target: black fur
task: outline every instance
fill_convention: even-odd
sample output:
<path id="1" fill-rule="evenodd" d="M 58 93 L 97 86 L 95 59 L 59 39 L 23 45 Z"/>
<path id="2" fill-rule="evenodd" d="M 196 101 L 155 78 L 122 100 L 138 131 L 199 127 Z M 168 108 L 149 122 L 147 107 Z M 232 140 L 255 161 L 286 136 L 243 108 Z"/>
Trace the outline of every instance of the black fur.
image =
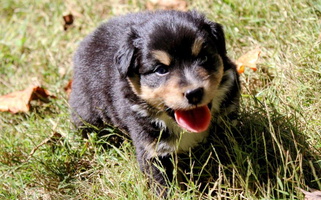
<path id="1" fill-rule="evenodd" d="M 156 190 L 159 195 L 167 184 L 166 177 L 171 180 L 172 174 L 172 167 L 169 155 L 174 152 L 172 144 L 181 135 L 167 126 L 175 126 L 167 123 L 175 123 L 173 116 L 173 111 L 170 106 L 164 105 L 164 110 L 157 108 L 148 101 L 141 97 L 130 82 L 134 82 L 140 91 L 142 86 L 147 86 L 153 90 L 162 86 L 175 76 L 180 78 L 179 86 L 186 87 L 189 83 L 189 79 L 185 78 L 183 72 L 190 69 L 191 73 L 197 70 L 197 66 L 202 66 L 207 74 L 217 73 L 221 61 L 224 67 L 224 74 L 219 84 L 218 91 L 223 94 L 220 100 L 213 100 L 214 104 L 218 104 L 220 109 L 212 110 L 214 127 L 219 121 L 219 115 L 225 115 L 235 119 L 237 113 L 239 94 L 239 81 L 235 66 L 227 56 L 223 30 L 221 25 L 208 20 L 202 15 L 194 11 L 189 12 L 167 11 L 157 11 L 132 14 L 114 18 L 104 23 L 82 41 L 74 57 L 74 76 L 70 101 L 73 121 L 77 128 L 86 127 L 87 123 L 102 128 L 107 124 L 115 126 L 129 134 L 136 149 L 138 162 L 142 171 L 149 176 L 152 184 L 157 183 Z M 150 56 L 151 50 L 161 50 L 168 53 L 171 57 L 171 67 L 164 70 L 174 70 L 166 77 L 154 71 L 161 65 Z M 198 36 L 205 40 L 199 55 L 192 55 L 191 47 Z M 149 151 L 153 150 L 149 145 L 156 141 L 162 144 L 161 148 L 155 149 L 156 155 Z M 159 163 L 166 169 L 166 175 L 158 170 L 152 163 Z M 162 123 L 162 114 L 169 116 L 172 121 Z M 194 79 L 200 79 L 196 75 Z M 212 102 L 208 102 L 210 107 Z"/>

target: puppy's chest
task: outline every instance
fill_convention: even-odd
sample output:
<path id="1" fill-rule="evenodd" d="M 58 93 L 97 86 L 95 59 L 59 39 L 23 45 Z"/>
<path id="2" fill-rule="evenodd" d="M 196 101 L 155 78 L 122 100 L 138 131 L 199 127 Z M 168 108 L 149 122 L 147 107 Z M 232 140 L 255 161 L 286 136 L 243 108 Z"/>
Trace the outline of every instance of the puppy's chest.
<path id="1" fill-rule="evenodd" d="M 189 151 L 189 149 L 198 146 L 200 143 L 205 142 L 210 132 L 207 131 L 199 133 L 191 133 L 184 130 L 179 126 L 173 118 L 164 113 L 159 114 L 151 116 L 150 112 L 142 108 L 142 106 L 136 104 L 136 105 L 131 106 L 131 110 L 133 110 L 137 115 L 141 117 L 145 117 L 149 119 L 147 123 L 156 125 L 159 129 L 160 134 L 158 138 L 154 138 L 154 142 L 150 143 L 145 143 L 144 147 L 147 154 L 147 157 L 164 156 L 174 152 L 180 153 Z M 167 137 L 162 137 L 162 133 L 168 132 Z"/>
<path id="2" fill-rule="evenodd" d="M 160 129 L 161 130 L 167 131 L 170 133 L 168 138 L 158 141 L 161 143 L 165 143 L 156 148 L 157 153 L 159 154 L 166 153 L 161 149 L 158 147 L 165 146 L 169 146 L 167 147 L 170 151 L 172 151 L 167 153 L 175 152 L 181 153 L 182 152 L 186 152 L 191 148 L 193 148 L 197 146 L 201 143 L 206 141 L 206 139 L 209 133 L 210 132 L 206 131 L 199 133 L 194 133 L 188 132 L 184 130 L 180 127 L 178 125 L 174 119 L 163 113 L 158 117 L 153 119 L 153 121 Z"/>

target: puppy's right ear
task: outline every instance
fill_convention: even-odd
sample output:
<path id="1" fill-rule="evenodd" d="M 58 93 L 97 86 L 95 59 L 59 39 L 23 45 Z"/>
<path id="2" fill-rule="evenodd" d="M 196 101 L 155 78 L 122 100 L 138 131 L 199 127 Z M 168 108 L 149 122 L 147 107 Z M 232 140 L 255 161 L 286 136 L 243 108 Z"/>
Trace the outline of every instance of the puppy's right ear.
<path id="1" fill-rule="evenodd" d="M 209 28 L 207 28 L 208 33 L 210 33 L 210 37 L 212 38 L 215 43 L 215 44 L 217 47 L 218 52 L 222 57 L 223 55 L 225 56 L 227 52 L 226 49 L 225 38 L 223 28 L 221 24 L 207 20 L 206 19 L 206 23 Z"/>
<path id="2" fill-rule="evenodd" d="M 131 75 L 135 70 L 135 60 L 134 56 L 136 49 L 134 43 L 137 38 L 137 33 L 133 30 L 131 30 L 130 33 L 127 33 L 123 41 L 119 42 L 122 44 L 119 47 L 119 48 L 114 57 L 114 62 L 122 78 L 124 78 Z"/>

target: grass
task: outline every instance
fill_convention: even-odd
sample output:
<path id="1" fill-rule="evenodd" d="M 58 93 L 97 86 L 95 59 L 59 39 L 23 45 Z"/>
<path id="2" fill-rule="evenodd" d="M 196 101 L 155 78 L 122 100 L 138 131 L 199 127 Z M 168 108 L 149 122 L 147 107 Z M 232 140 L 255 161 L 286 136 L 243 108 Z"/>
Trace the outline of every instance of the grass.
<path id="1" fill-rule="evenodd" d="M 242 95 L 240 125 L 237 130 L 231 130 L 227 127 L 220 135 L 214 135 L 215 143 L 189 153 L 186 159 L 188 182 L 186 191 L 180 191 L 175 183 L 172 187 L 173 199 L 210 199 L 210 196 L 217 199 L 304 199 L 303 195 L 297 188 L 307 189 L 310 187 L 321 190 L 321 184 L 321 54 L 320 48 L 321 36 L 321 1 L 296 0 L 292 1 L 257 1 L 249 0 L 243 1 L 229 0 L 215 1 L 202 0 L 189 2 L 189 8 L 201 10 L 212 20 L 222 23 L 225 28 L 229 56 L 235 59 L 247 51 L 257 47 L 263 49 L 257 72 L 247 71 L 241 75 L 243 89 Z M 34 106 L 30 113 L 22 114 L 0 113 L 0 199 L 158 199 L 147 188 L 146 179 L 140 172 L 135 159 L 135 151 L 127 138 L 121 147 L 102 148 L 106 140 L 93 134 L 88 141 L 82 140 L 72 128 L 69 118 L 67 96 L 63 89 L 71 78 L 72 72 L 72 55 L 81 39 L 103 21 L 115 15 L 142 10 L 146 7 L 144 1 L 90 0 L 82 3 L 73 0 L 63 1 L 36 0 L 30 1 L 8 0 L 0 4 L 0 86 L 0 95 L 22 89 L 37 81 L 58 97 L 49 103 Z M 63 29 L 63 15 L 72 12 L 75 17 L 75 24 L 65 32 Z M 63 135 L 55 139 L 49 137 L 55 132 Z M 207 184 L 207 190 L 203 190 L 200 185 Z M 40 145 L 47 138 L 48 142 Z"/>

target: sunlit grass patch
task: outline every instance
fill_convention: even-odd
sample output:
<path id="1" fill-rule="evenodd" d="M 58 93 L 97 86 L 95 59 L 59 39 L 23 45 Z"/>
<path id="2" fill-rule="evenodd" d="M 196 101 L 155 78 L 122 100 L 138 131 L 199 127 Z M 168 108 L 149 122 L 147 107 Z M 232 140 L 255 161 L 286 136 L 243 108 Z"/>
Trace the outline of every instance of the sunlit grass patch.
<path id="1" fill-rule="evenodd" d="M 190 152 L 182 159 L 185 163 L 173 172 L 185 171 L 186 176 L 185 191 L 179 190 L 178 181 L 174 181 L 171 187 L 172 199 L 303 199 L 303 194 L 298 188 L 312 187 L 321 190 L 321 103 L 321 53 L 320 49 L 321 17 L 320 3 L 307 1 L 243 1 L 227 0 L 214 2 L 213 1 L 188 1 L 188 7 L 202 11 L 211 19 L 223 24 L 225 31 L 229 57 L 235 59 L 252 49 L 259 47 L 263 51 L 257 64 L 258 70 L 254 72 L 250 70 L 241 75 L 242 85 L 242 97 L 239 124 L 236 128 L 225 127 L 216 135 L 212 136 L 212 143 Z M 21 114 L 0 113 L 0 199 L 159 199 L 147 188 L 147 180 L 140 171 L 135 156 L 135 151 L 127 137 L 121 146 L 112 146 L 105 137 L 100 138 L 93 132 L 87 140 L 82 140 L 72 127 L 69 117 L 68 97 L 63 88 L 71 80 L 72 68 L 72 56 L 79 42 L 89 33 L 102 22 L 116 15 L 143 10 L 146 5 L 145 1 L 50 1 L 46 0 L 20 1 L 9 0 L 0 4 L 0 95 L 23 89 L 36 81 L 58 97 L 45 104 L 34 102 L 32 110 L 28 113 Z M 63 25 L 63 15 L 70 13 L 74 15 L 74 24 L 65 31 Z M 54 133 L 58 133 L 62 136 L 56 140 L 40 144 Z"/>

